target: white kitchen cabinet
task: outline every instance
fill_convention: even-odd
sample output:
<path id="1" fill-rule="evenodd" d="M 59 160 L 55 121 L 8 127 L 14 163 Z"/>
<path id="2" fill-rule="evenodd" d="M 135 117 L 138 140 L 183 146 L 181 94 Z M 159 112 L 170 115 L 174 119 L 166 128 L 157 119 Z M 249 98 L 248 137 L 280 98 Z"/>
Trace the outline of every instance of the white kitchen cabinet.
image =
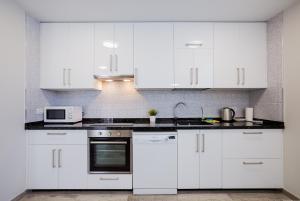
<path id="1" fill-rule="evenodd" d="M 174 88 L 174 75 L 173 34 L 173 23 L 135 23 L 134 26 L 134 65 L 135 87 L 138 89 L 147 89 L 164 88 L 168 89 L 170 88 Z"/>
<path id="2" fill-rule="evenodd" d="M 220 131 L 216 130 L 215 131 L 211 130 L 178 130 L 178 189 L 207 189 L 222 188 L 222 151 L 221 147 L 222 143 L 222 136 Z"/>
<path id="3" fill-rule="evenodd" d="M 57 154 L 55 145 L 37 145 L 33 146 L 29 146 L 28 151 L 28 189 L 56 189 L 58 185 L 58 181 L 57 166 L 56 162 L 57 158 Z"/>
<path id="4" fill-rule="evenodd" d="M 96 23 L 95 26 L 95 74 L 100 77 L 117 76 L 133 76 L 133 24 L 125 23 Z"/>
<path id="5" fill-rule="evenodd" d="M 41 70 L 40 87 L 43 89 L 59 90 L 82 89 L 100 89 L 101 85 L 93 78 L 94 48 L 93 49 L 94 41 L 94 25 L 87 23 L 41 23 Z"/>
<path id="6" fill-rule="evenodd" d="M 60 130 L 50 131 L 34 131 L 27 132 L 28 136 L 28 166 L 27 177 L 28 189 L 83 189 L 87 187 L 87 163 L 88 165 L 87 156 L 87 131 L 74 131 L 74 135 L 69 134 L 73 131 L 58 131 Z M 82 136 L 85 138 L 77 138 L 78 136 Z M 52 143 L 60 141 L 60 143 L 54 144 Z M 77 141 L 83 139 L 82 142 Z M 40 136 L 37 134 L 40 132 Z"/>
<path id="7" fill-rule="evenodd" d="M 262 188 L 283 188 L 283 147 L 282 130 L 270 130 L 266 129 L 262 130 L 253 129 L 244 129 L 242 130 L 224 130 L 223 135 L 223 188 L 253 188 L 257 189 Z"/>
<path id="8" fill-rule="evenodd" d="M 59 158 L 59 162 L 58 179 L 59 177 L 58 188 L 61 189 L 83 189 L 87 187 L 87 174 L 88 170 L 87 165 L 87 146 L 85 145 L 67 145 L 63 146 L 60 146 L 58 150 Z"/>
<path id="9" fill-rule="evenodd" d="M 175 23 L 174 27 L 175 69 L 175 88 L 213 88 L 213 23 Z"/>
<path id="10" fill-rule="evenodd" d="M 266 23 L 215 23 L 214 36 L 214 88 L 267 88 L 267 61 L 266 38 Z"/>

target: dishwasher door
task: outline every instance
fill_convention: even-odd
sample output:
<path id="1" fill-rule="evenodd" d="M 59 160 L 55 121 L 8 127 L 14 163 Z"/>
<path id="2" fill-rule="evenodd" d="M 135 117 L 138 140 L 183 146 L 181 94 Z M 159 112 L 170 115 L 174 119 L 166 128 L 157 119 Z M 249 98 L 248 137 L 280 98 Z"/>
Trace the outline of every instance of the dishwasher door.
<path id="1" fill-rule="evenodd" d="M 177 194 L 177 132 L 160 132 L 150 133 L 133 133 L 133 186 L 134 194 Z"/>

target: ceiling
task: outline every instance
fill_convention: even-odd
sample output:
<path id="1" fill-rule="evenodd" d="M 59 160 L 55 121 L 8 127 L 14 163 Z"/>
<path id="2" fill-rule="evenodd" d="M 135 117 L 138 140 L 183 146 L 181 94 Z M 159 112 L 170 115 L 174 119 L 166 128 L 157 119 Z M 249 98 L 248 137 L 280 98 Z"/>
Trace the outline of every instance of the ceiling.
<path id="1" fill-rule="evenodd" d="M 74 21 L 265 21 L 278 14 L 297 0 L 14 0 L 20 3 L 29 14 L 41 21 L 51 21 L 55 22 Z"/>

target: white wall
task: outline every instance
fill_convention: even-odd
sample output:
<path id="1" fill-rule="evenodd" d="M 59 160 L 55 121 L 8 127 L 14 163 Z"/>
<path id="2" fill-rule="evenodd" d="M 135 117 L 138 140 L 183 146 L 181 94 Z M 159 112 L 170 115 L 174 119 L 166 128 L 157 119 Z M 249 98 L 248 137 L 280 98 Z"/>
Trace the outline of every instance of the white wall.
<path id="1" fill-rule="evenodd" d="M 0 69 L 1 67 L 0 76 L 0 144 L 0 201 L 9 201 L 24 191 L 25 187 L 25 166 L 26 162 L 25 155 L 25 151 L 24 116 L 24 104 L 25 58 L 25 15 L 23 11 L 10 0 L 0 0 Z"/>
<path id="2" fill-rule="evenodd" d="M 284 17 L 283 47 L 284 55 L 284 88 L 285 115 L 286 129 L 284 134 L 285 148 L 285 176 L 284 174 L 285 182 L 285 188 L 286 190 L 300 198 L 300 176 L 299 172 L 300 168 L 300 128 L 299 124 L 300 116 L 300 78 L 299 80 L 300 72 L 300 2 L 298 4 L 292 7 L 285 12 Z"/>

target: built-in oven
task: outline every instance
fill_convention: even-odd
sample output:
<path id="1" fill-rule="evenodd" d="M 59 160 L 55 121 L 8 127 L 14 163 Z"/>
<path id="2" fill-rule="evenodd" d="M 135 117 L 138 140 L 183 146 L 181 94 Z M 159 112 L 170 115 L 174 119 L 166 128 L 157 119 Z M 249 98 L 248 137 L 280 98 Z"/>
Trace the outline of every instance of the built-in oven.
<path id="1" fill-rule="evenodd" d="M 89 130 L 88 132 L 89 144 L 88 142 L 89 166 L 89 173 L 131 173 L 132 167 L 132 130 Z"/>

